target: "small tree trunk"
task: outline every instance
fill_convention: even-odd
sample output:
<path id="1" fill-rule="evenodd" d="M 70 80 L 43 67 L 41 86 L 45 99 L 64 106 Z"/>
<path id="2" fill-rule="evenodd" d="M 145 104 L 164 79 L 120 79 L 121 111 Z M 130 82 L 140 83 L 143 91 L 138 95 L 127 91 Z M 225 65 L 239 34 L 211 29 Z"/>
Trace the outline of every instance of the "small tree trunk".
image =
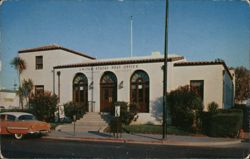
<path id="1" fill-rule="evenodd" d="M 22 95 L 19 95 L 19 109 L 21 105 L 21 110 L 23 110 L 23 99 Z M 21 81 L 20 74 L 20 70 L 17 70 L 18 74 L 19 86 L 20 88 L 21 86 Z"/>
<path id="2" fill-rule="evenodd" d="M 19 102 L 21 106 L 21 110 L 23 110 L 23 99 L 22 95 L 19 95 L 20 102 L 19 100 Z"/>
<path id="3" fill-rule="evenodd" d="M 28 95 L 28 101 L 27 102 L 29 111 L 30 109 L 30 97 Z"/>

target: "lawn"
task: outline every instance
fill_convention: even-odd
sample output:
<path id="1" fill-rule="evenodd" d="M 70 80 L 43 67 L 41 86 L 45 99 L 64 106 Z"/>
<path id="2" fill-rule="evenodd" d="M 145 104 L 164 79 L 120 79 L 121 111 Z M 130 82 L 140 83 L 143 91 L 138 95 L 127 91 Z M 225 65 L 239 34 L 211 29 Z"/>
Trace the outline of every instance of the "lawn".
<path id="1" fill-rule="evenodd" d="M 162 134 L 162 126 L 160 125 L 149 125 L 145 124 L 147 125 L 131 125 L 123 126 L 124 130 L 130 133 L 139 133 L 156 134 Z M 167 134 L 182 135 L 193 135 L 193 133 L 177 128 L 173 126 L 168 126 L 167 129 Z"/>

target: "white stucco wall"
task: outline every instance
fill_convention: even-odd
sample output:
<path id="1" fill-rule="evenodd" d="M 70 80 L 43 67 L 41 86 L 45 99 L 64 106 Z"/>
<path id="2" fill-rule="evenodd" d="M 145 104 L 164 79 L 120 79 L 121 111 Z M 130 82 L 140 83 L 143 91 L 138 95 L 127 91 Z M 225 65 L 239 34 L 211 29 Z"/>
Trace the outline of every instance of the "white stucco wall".
<path id="1" fill-rule="evenodd" d="M 63 104 L 72 100 L 72 83 L 74 78 L 77 73 L 83 73 L 87 76 L 89 85 L 93 80 L 93 89 L 89 88 L 88 93 L 88 101 L 95 101 L 95 112 L 100 112 L 100 80 L 102 76 L 105 71 L 110 71 L 114 73 L 117 77 L 118 83 L 117 97 L 117 101 L 123 101 L 130 102 L 130 78 L 134 71 L 139 70 L 144 70 L 149 75 L 150 81 L 150 107 L 149 113 L 139 113 L 139 117 L 135 124 L 152 123 L 159 124 L 162 118 L 162 114 L 163 74 L 162 68 L 163 62 L 156 63 L 133 64 L 117 65 L 93 66 L 93 72 L 91 67 L 79 67 L 71 68 L 55 69 L 61 72 L 61 84 L 60 89 L 61 99 L 60 104 Z M 223 80 L 230 82 L 231 80 L 227 78 L 226 79 L 227 75 L 223 75 L 223 71 L 224 69 L 223 65 L 210 65 L 188 66 L 173 66 L 173 62 L 168 62 L 168 92 L 176 89 L 181 86 L 188 85 L 190 84 L 190 80 L 204 80 L 204 110 L 208 110 L 207 109 L 208 104 L 214 101 L 219 104 L 219 108 L 224 108 L 223 97 Z M 57 94 L 58 90 L 57 85 L 57 79 L 55 83 L 56 92 Z M 123 81 L 123 88 L 119 88 L 119 84 Z"/>
<path id="2" fill-rule="evenodd" d="M 55 69 L 61 72 L 60 99 L 60 105 L 73 100 L 72 99 L 73 90 L 72 83 L 75 75 L 80 72 L 85 74 L 88 79 L 88 85 L 93 81 L 93 89 L 89 88 L 88 93 L 88 97 L 89 101 L 95 101 L 95 112 L 100 112 L 100 80 L 104 72 L 109 71 L 113 72 L 116 76 L 118 81 L 117 101 L 121 101 L 130 102 L 130 79 L 132 74 L 137 70 L 141 70 L 145 71 L 149 75 L 150 81 L 150 113 L 140 113 L 138 119 L 136 123 L 138 124 L 143 123 L 150 121 L 153 123 L 160 123 L 156 119 L 161 119 L 161 110 L 162 96 L 163 90 L 162 85 L 163 77 L 161 69 L 163 63 L 147 63 L 143 64 L 131 64 L 119 65 L 97 66 L 93 66 L 93 73 L 90 67 L 81 67 L 73 68 Z M 55 89 L 56 87 L 56 94 L 58 94 L 58 82 L 56 79 Z M 119 84 L 123 81 L 123 88 L 119 88 Z"/>
<path id="3" fill-rule="evenodd" d="M 207 105 L 213 101 L 216 102 L 219 106 L 219 108 L 223 108 L 223 72 L 224 68 L 223 65 L 191 65 L 189 66 L 174 66 L 172 75 L 174 80 L 170 83 L 171 87 L 171 90 L 174 90 L 181 86 L 190 85 L 190 80 L 204 80 L 204 100 L 203 102 L 204 106 L 204 110 L 207 110 Z"/>
<path id="4" fill-rule="evenodd" d="M 53 66 L 81 63 L 112 61 L 112 60 L 93 60 L 62 50 L 49 50 L 47 51 L 41 51 L 26 53 L 20 53 L 19 56 L 26 61 L 27 68 L 21 75 L 21 79 L 31 79 L 34 83 L 34 85 L 44 85 L 44 89 L 53 92 L 58 95 L 58 91 L 60 91 L 60 103 L 58 104 L 63 104 L 72 101 L 73 89 L 72 83 L 76 73 L 83 73 L 88 79 L 88 83 L 89 87 L 93 81 L 93 89 L 88 87 L 88 101 L 94 101 L 95 103 L 94 112 L 100 112 L 100 80 L 104 72 L 109 71 L 113 72 L 116 76 L 118 81 L 117 86 L 117 101 L 121 101 L 130 102 L 130 79 L 135 70 L 143 70 L 148 74 L 150 81 L 150 100 L 149 113 L 139 113 L 139 117 L 135 124 L 153 123 L 156 124 L 161 124 L 162 114 L 163 77 L 163 72 L 162 70 L 163 62 L 128 64 L 111 65 L 97 66 L 75 67 L 55 69 L 53 80 Z M 224 88 L 223 83 L 227 85 L 227 89 L 231 81 L 228 75 L 223 73 L 224 68 L 222 64 L 214 65 L 196 65 L 174 66 L 174 62 L 168 62 L 168 69 L 167 88 L 168 92 L 177 89 L 178 87 L 190 84 L 190 80 L 204 80 L 204 110 L 207 110 L 207 105 L 213 101 L 219 104 L 220 108 L 224 108 L 223 97 L 223 90 Z M 35 56 L 43 56 L 43 70 L 36 70 L 35 61 Z M 60 90 L 58 88 L 58 79 L 57 72 L 60 71 Z M 142 57 L 142 59 L 150 59 L 155 57 Z M 118 88 L 122 81 L 123 81 L 123 88 Z M 185 59 L 175 62 L 185 61 Z M 121 61 L 126 59 L 117 59 Z"/>
<path id="5" fill-rule="evenodd" d="M 233 99 L 234 87 L 233 82 L 229 74 L 227 73 L 229 72 L 224 71 L 223 81 L 224 79 L 223 85 L 224 83 L 223 89 L 224 93 L 223 91 L 223 108 L 228 108 L 232 107 L 233 103 Z"/>
<path id="6" fill-rule="evenodd" d="M 44 85 L 45 90 L 53 92 L 53 67 L 55 66 L 68 64 L 85 62 L 86 61 L 90 61 L 90 59 L 84 57 L 79 55 L 75 54 L 59 49 L 55 50 L 40 51 L 23 53 L 19 53 L 18 56 L 24 60 L 26 64 L 26 68 L 21 74 L 21 80 L 30 78 L 33 81 L 34 85 Z M 43 56 L 43 69 L 36 70 L 36 56 Z"/>
<path id="7" fill-rule="evenodd" d="M 19 106 L 19 98 L 15 91 L 5 91 L 1 90 L 0 93 L 0 106 L 4 106 L 7 109 L 18 108 Z"/>

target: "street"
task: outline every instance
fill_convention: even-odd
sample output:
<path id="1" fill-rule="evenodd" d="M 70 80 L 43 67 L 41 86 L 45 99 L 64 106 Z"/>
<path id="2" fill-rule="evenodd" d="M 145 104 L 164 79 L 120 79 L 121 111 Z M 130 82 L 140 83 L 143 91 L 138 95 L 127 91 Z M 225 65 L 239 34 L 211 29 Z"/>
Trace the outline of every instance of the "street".
<path id="1" fill-rule="evenodd" d="M 200 147 L 178 146 L 154 145 L 129 144 L 123 143 L 114 143 L 73 141 L 65 141 L 53 140 L 38 138 L 28 138 L 24 140 L 15 140 L 10 137 L 1 137 L 1 151 L 3 156 L 7 158 L 240 158 L 242 159 L 250 153 L 250 143 L 244 143 L 235 145 L 214 147 Z"/>

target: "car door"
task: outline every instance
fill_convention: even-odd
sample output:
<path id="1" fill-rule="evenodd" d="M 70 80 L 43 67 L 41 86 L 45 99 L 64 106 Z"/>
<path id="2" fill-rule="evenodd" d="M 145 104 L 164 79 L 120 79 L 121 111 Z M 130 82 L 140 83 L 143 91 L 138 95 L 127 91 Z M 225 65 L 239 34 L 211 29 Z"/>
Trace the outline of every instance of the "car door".
<path id="1" fill-rule="evenodd" d="M 13 134 L 27 134 L 29 132 L 29 128 L 30 124 L 26 123 L 28 122 L 17 120 L 16 117 L 14 115 L 10 115 L 8 114 L 7 116 L 6 129 L 8 133 Z"/>
<path id="2" fill-rule="evenodd" d="M 0 117 L 0 134 L 8 134 L 7 130 L 6 129 L 7 122 L 6 117 L 6 115 L 5 114 L 1 114 Z"/>

